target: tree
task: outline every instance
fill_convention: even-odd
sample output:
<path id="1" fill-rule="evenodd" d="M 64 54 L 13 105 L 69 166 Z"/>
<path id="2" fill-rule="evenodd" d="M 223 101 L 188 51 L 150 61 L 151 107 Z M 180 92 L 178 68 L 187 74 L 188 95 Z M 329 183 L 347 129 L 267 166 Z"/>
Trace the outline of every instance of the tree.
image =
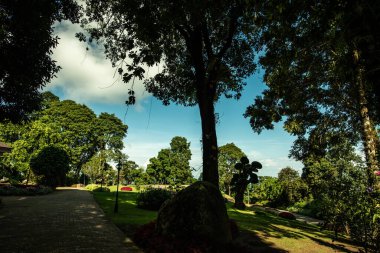
<path id="1" fill-rule="evenodd" d="M 151 183 L 160 184 L 169 184 L 173 186 L 176 186 L 184 184 L 192 183 L 194 180 L 192 176 L 189 162 L 191 158 L 191 154 L 190 145 L 186 138 L 177 136 L 171 139 L 170 148 L 163 149 L 159 152 L 157 157 L 151 158 L 146 171 L 147 174 Z"/>
<path id="2" fill-rule="evenodd" d="M 276 203 L 277 201 L 280 197 L 283 191 L 283 189 L 280 183 L 279 182 L 278 178 L 266 176 L 259 176 L 259 181 L 258 183 L 253 185 L 253 196 L 260 200 L 268 201 L 272 206 L 272 203 Z"/>
<path id="3" fill-rule="evenodd" d="M 262 168 L 261 162 L 253 161 L 250 165 L 248 158 L 244 156 L 240 160 L 240 162 L 236 163 L 235 167 L 238 173 L 233 175 L 233 177 L 231 181 L 232 189 L 235 193 L 235 202 L 234 207 L 241 209 L 245 209 L 244 198 L 244 193 L 249 183 L 255 184 L 258 183 L 258 178 L 257 174 L 258 170 Z"/>
<path id="4" fill-rule="evenodd" d="M 132 86 L 129 92 L 130 96 L 126 104 L 133 104 L 135 100 L 133 89 L 133 81 L 135 77 L 142 79 L 145 72 L 143 66 L 152 66 L 159 64 L 162 71 L 145 82 L 147 90 L 162 101 L 166 105 L 172 102 L 188 106 L 199 105 L 202 128 L 203 160 L 203 179 L 218 186 L 218 158 L 217 139 L 215 127 L 215 119 L 214 104 L 221 95 L 238 98 L 245 84 L 243 80 L 255 71 L 253 41 L 256 30 L 254 23 L 255 8 L 243 1 L 163 1 L 139 1 L 135 0 L 126 2 L 120 1 L 104 1 L 87 0 L 86 5 L 87 19 L 82 22 L 90 35 L 90 40 L 95 39 L 100 40 L 104 43 L 106 55 L 111 61 L 118 71 L 124 82 L 132 81 Z M 81 40 L 85 40 L 84 34 L 77 34 Z M 97 23 L 96 28 L 91 24 Z"/>
<path id="5" fill-rule="evenodd" d="M 101 163 L 99 168 L 105 168 L 107 159 L 117 161 L 120 158 L 118 157 L 120 150 L 124 147 L 123 139 L 126 135 L 128 126 L 123 124 L 123 122 L 113 114 L 106 113 L 102 112 L 98 117 L 94 123 L 95 130 L 94 131 L 96 147 L 99 154 L 99 158 Z M 103 186 L 103 180 L 100 185 Z"/>
<path id="6" fill-rule="evenodd" d="M 60 134 L 61 138 L 60 144 L 65 145 L 70 158 L 70 164 L 77 178 L 79 177 L 79 173 L 83 164 L 85 163 L 95 154 L 97 147 L 96 139 L 97 135 L 95 134 L 97 130 L 93 123 L 96 122 L 97 118 L 94 112 L 85 105 L 78 104 L 71 100 L 59 101 L 53 94 L 43 93 L 45 100 L 43 102 L 45 109 L 38 113 L 38 121 L 51 126 L 55 126 L 57 130 L 57 134 Z"/>
<path id="7" fill-rule="evenodd" d="M 275 201 L 277 205 L 284 205 L 288 206 L 302 200 L 308 196 L 308 188 L 305 182 L 300 177 L 298 172 L 290 167 L 282 168 L 278 174 L 278 181 L 281 186 L 282 190 L 280 197 Z"/>
<path id="8" fill-rule="evenodd" d="M 236 169 L 235 168 L 235 164 L 239 161 L 241 157 L 246 156 L 243 151 L 239 148 L 233 143 L 229 143 L 219 147 L 218 158 L 219 186 L 229 195 L 231 195 L 231 182 L 233 175 L 233 174 L 237 173 Z"/>
<path id="9" fill-rule="evenodd" d="M 251 118 L 250 122 L 253 129 L 258 132 L 265 128 L 269 129 L 273 128 L 273 122 L 279 122 L 286 115 L 285 129 L 297 137 L 292 155 L 301 155 L 301 160 L 306 160 L 311 154 L 323 157 L 327 150 L 337 143 L 349 140 L 355 146 L 360 139 L 363 144 L 367 163 L 368 185 L 374 185 L 374 171 L 378 169 L 376 154 L 379 138 L 374 127 L 380 124 L 379 88 L 376 84 L 380 74 L 379 45 L 380 33 L 378 28 L 380 4 L 361 1 L 338 1 L 309 3 L 304 1 L 267 1 L 260 6 L 264 13 L 270 13 L 259 18 L 262 23 L 260 35 L 261 49 L 266 50 L 259 62 L 265 70 L 264 79 L 268 87 L 261 97 L 257 97 L 254 104 L 247 109 L 245 116 Z"/>
<path id="10" fill-rule="evenodd" d="M 45 185 L 54 187 L 62 185 L 61 186 L 65 184 L 65 180 L 66 174 L 69 170 L 69 158 L 67 154 L 63 149 L 52 146 L 48 146 L 41 150 L 37 155 L 30 160 L 30 165 L 35 175 L 39 177 L 38 182 Z"/>
<path id="11" fill-rule="evenodd" d="M 103 184 L 105 181 L 108 185 L 108 183 L 113 181 L 115 177 L 115 173 L 111 165 L 110 165 L 102 159 L 105 159 L 99 155 L 101 154 L 96 154 L 86 163 L 84 164 L 82 168 L 82 172 L 89 177 L 92 183 L 99 183 Z"/>
<path id="12" fill-rule="evenodd" d="M 118 156 L 119 156 L 118 160 L 117 162 L 121 164 L 120 179 L 126 184 L 136 184 L 136 181 L 140 183 L 143 176 L 144 171 L 143 168 L 139 168 L 139 167 L 134 161 L 130 160 L 127 159 L 129 159 L 128 155 L 125 154 L 120 152 Z"/>
<path id="13" fill-rule="evenodd" d="M 75 181 L 79 181 L 79 174 L 83 164 L 87 162 L 96 154 L 101 153 L 103 162 L 115 160 L 116 151 L 123 147 L 123 139 L 127 130 L 127 126 L 122 123 L 120 119 L 111 114 L 103 113 L 96 117 L 95 113 L 85 105 L 82 105 L 70 100 L 59 101 L 58 97 L 49 92 L 42 94 L 44 98 L 42 102 L 43 110 L 37 111 L 30 115 L 30 120 L 25 123 L 15 124 L 8 122 L 0 124 L 0 139 L 9 143 L 14 147 L 11 153 L 6 155 L 3 162 L 10 171 L 19 171 L 18 180 L 28 178 L 30 158 L 35 155 L 47 146 L 55 145 L 63 149 L 68 153 L 70 160 L 70 168 Z"/>
<path id="14" fill-rule="evenodd" d="M 281 182 L 287 182 L 291 183 L 295 181 L 300 178 L 298 171 L 297 171 L 290 167 L 286 167 L 282 169 L 281 169 L 279 173 L 278 174 L 278 180 Z"/>
<path id="15" fill-rule="evenodd" d="M 380 248 L 379 242 L 380 236 L 380 225 L 379 221 L 380 214 L 380 210 L 376 207 L 380 201 L 379 196 L 375 197 L 367 185 L 367 176 L 363 168 L 365 166 L 361 160 L 354 152 L 348 153 L 341 157 L 332 157 L 328 155 L 324 158 L 317 161 L 308 160 L 306 179 L 310 184 L 315 200 L 319 202 L 319 214 L 326 223 L 332 225 L 337 238 L 338 232 L 344 229 L 354 241 L 358 242 L 364 247 L 366 252 L 378 252 Z"/>
<path id="16" fill-rule="evenodd" d="M 13 0 L 0 0 L 0 65 L 0 121 L 7 119 L 16 122 L 27 119 L 30 112 L 39 108 L 41 99 L 40 89 L 45 86 L 58 71 L 59 67 L 51 57 L 52 50 L 58 43 L 58 37 L 53 34 L 53 23 L 67 18 L 73 22 L 78 22 L 79 7 L 74 0 L 33 0 L 29 1 Z"/>

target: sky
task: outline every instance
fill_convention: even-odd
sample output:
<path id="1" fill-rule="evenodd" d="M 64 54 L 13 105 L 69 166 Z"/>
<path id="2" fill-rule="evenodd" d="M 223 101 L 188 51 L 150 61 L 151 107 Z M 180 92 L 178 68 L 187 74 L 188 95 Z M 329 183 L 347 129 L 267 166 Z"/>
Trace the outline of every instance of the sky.
<path id="1" fill-rule="evenodd" d="M 124 152 L 139 165 L 146 167 L 150 158 L 156 156 L 161 149 L 169 147 L 171 139 L 176 136 L 184 136 L 191 144 L 192 158 L 189 164 L 195 169 L 194 176 L 198 176 L 201 171 L 202 164 L 201 137 L 201 125 L 198 107 L 186 107 L 173 104 L 165 106 L 158 100 L 145 91 L 142 80 L 134 82 L 134 89 L 136 97 L 136 105 L 127 107 L 125 103 L 128 97 L 127 91 L 132 85 L 123 83 L 118 77 L 109 60 L 105 58 L 101 46 L 95 47 L 86 50 L 86 44 L 75 38 L 75 33 L 81 31 L 80 27 L 65 21 L 55 25 L 55 32 L 60 39 L 58 45 L 53 51 L 53 58 L 62 69 L 44 90 L 52 92 L 62 100 L 70 99 L 89 107 L 97 114 L 104 112 L 113 113 L 123 121 L 128 127 L 128 132 L 124 142 Z M 246 80 L 247 84 L 240 100 L 221 98 L 216 105 L 216 111 L 219 115 L 217 126 L 218 145 L 221 146 L 228 143 L 233 143 L 241 149 L 251 161 L 255 160 L 261 162 L 264 168 L 258 174 L 264 176 L 277 176 L 278 171 L 289 165 L 301 173 L 302 164 L 288 157 L 289 150 L 295 138 L 291 136 L 283 130 L 282 123 L 277 124 L 274 130 L 265 130 L 259 135 L 253 132 L 249 124 L 249 119 L 243 117 L 244 111 L 265 88 L 262 79 L 263 71 L 259 71 Z M 148 70 L 148 78 L 159 72 L 159 65 Z"/>

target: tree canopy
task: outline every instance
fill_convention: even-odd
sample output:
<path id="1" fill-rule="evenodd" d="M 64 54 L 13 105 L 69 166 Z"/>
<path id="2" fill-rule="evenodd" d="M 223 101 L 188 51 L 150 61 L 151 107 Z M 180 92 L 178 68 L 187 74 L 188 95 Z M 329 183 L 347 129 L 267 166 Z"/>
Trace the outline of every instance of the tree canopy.
<path id="1" fill-rule="evenodd" d="M 254 22 L 255 8 L 244 1 L 170 1 L 166 0 L 154 1 L 109 1 L 87 0 L 86 5 L 87 18 L 81 22 L 90 34 L 90 40 L 97 39 L 104 43 L 106 55 L 117 69 L 124 82 L 132 81 L 129 99 L 126 103 L 134 103 L 133 82 L 134 78 L 142 79 L 145 73 L 144 66 L 150 67 L 158 65 L 161 71 L 151 78 L 147 79 L 145 83 L 147 90 L 166 104 L 172 102 L 185 105 L 199 105 L 202 125 L 203 165 L 203 179 L 218 186 L 217 147 L 217 140 L 215 126 L 214 104 L 221 95 L 238 98 L 245 84 L 244 79 L 255 71 L 253 40 L 256 29 Z M 85 40 L 84 34 L 77 34 L 81 40 Z"/>
<path id="2" fill-rule="evenodd" d="M 219 180 L 220 188 L 224 190 L 227 194 L 231 195 L 231 182 L 233 175 L 239 172 L 235 168 L 235 164 L 240 161 L 240 157 L 246 156 L 242 150 L 233 143 L 228 143 L 224 145 L 219 147 L 218 160 Z"/>
<path id="3" fill-rule="evenodd" d="M 58 37 L 53 34 L 53 23 L 67 18 L 73 22 L 78 22 L 79 8 L 74 0 L 32 0 L 28 1 L 16 0 L 0 0 L 0 7 L 0 98 L 0 121 L 8 119 L 14 122 L 27 119 L 30 112 L 39 108 L 41 99 L 40 89 L 45 86 L 58 71 L 59 67 L 51 57 L 53 48 L 57 46 L 58 42 Z"/>
<path id="4" fill-rule="evenodd" d="M 303 1 L 267 1 L 260 5 L 260 43 L 263 53 L 260 62 L 265 71 L 264 80 L 268 87 L 247 110 L 245 116 L 249 117 L 252 128 L 259 133 L 263 128 L 272 129 L 273 123 L 285 119 L 285 130 L 298 137 L 291 153 L 295 158 L 303 161 L 312 156 L 321 158 L 335 145 L 349 141 L 355 146 L 361 139 L 368 166 L 369 183 L 373 184 L 373 171 L 379 168 L 376 155 L 379 139 L 375 129 L 380 123 L 379 88 L 376 84 L 380 73 L 379 43 L 380 35 L 378 27 L 380 4 L 372 2 L 354 1 L 307 2 Z"/>
<path id="5" fill-rule="evenodd" d="M 170 147 L 165 149 L 160 150 L 157 156 L 150 159 L 150 162 L 147 166 L 146 172 L 148 176 L 148 180 L 152 183 L 159 184 L 169 184 L 174 186 L 192 183 L 194 181 L 192 176 L 189 162 L 191 158 L 191 154 L 190 145 L 186 138 L 177 136 L 171 140 Z"/>
<path id="6" fill-rule="evenodd" d="M 10 173 L 18 172 L 20 178 L 26 178 L 29 172 L 29 165 L 30 159 L 47 146 L 53 145 L 66 151 L 69 157 L 69 166 L 75 178 L 79 178 L 79 174 L 82 167 L 85 164 L 95 155 L 101 153 L 104 162 L 107 161 L 115 160 L 115 152 L 123 148 L 123 140 L 127 131 L 127 126 L 123 124 L 121 120 L 114 115 L 106 113 L 102 113 L 97 117 L 93 111 L 86 106 L 82 105 L 70 100 L 61 101 L 53 94 L 49 92 L 42 93 L 44 99 L 42 103 L 44 109 L 33 113 L 30 117 L 30 121 L 18 124 L 14 124 L 10 122 L 0 123 L 0 140 L 10 143 L 12 147 L 12 152 L 5 154 L 2 162 Z"/>

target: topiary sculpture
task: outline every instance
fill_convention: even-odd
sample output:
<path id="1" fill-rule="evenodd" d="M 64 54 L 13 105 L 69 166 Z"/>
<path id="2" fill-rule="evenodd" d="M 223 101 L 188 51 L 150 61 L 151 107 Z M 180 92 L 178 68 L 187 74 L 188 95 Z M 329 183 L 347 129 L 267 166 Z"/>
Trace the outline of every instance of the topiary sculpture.
<path id="1" fill-rule="evenodd" d="M 231 179 L 232 190 L 235 194 L 235 202 L 234 207 L 238 209 L 245 209 L 244 198 L 244 193 L 249 183 L 255 184 L 258 183 L 258 177 L 255 173 L 259 171 L 262 167 L 261 163 L 254 161 L 250 164 L 248 158 L 244 156 L 240 160 L 237 164 L 236 162 L 235 167 L 238 173 L 234 174 L 232 180 Z"/>

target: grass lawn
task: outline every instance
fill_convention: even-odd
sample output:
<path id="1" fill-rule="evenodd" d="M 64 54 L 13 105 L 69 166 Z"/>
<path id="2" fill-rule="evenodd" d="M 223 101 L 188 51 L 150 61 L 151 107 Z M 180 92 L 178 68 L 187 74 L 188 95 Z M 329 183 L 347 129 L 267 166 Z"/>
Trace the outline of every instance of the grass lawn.
<path id="1" fill-rule="evenodd" d="M 355 246 L 351 245 L 348 240 L 342 239 L 332 242 L 332 233 L 320 230 L 317 226 L 307 224 L 296 221 L 287 220 L 269 213 L 252 209 L 250 210 L 240 211 L 233 208 L 231 204 L 227 204 L 228 212 L 229 217 L 235 220 L 241 230 L 241 235 L 238 239 L 239 243 L 243 243 L 251 248 L 253 252 L 284 252 L 307 253 L 342 252 L 357 252 L 360 250 Z M 94 197 L 107 216 L 128 236 L 132 236 L 136 228 L 155 219 L 158 212 L 139 209 L 136 206 L 136 200 L 138 192 L 119 192 L 119 210 L 118 214 L 113 214 L 115 199 L 115 187 L 111 187 L 111 193 L 99 192 L 93 192 Z"/>

